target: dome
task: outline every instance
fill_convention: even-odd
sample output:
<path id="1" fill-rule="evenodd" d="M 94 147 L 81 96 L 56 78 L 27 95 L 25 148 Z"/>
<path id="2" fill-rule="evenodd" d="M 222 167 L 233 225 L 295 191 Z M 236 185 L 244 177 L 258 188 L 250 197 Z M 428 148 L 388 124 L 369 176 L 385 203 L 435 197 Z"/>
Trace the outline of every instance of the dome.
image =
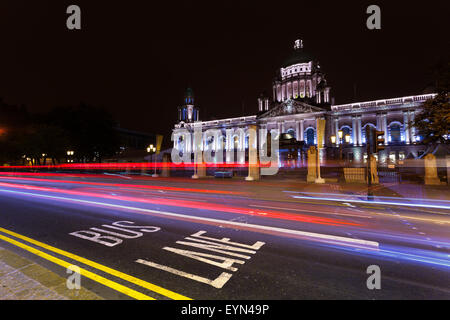
<path id="1" fill-rule="evenodd" d="M 194 97 L 194 93 L 192 88 L 188 87 L 190 88 L 187 88 L 185 95 L 185 97 L 192 97 L 192 98 Z"/>
<path id="2" fill-rule="evenodd" d="M 303 41 L 304 40 L 298 39 L 297 39 L 294 44 L 294 51 L 292 55 L 287 59 L 284 62 L 282 67 L 284 68 L 297 64 L 308 63 L 313 60 L 313 59 L 312 55 L 308 52 L 304 50 Z"/>
<path id="3" fill-rule="evenodd" d="M 192 88 L 188 87 L 186 91 L 184 100 L 186 104 L 194 104 L 194 93 L 192 89 Z"/>
<path id="4" fill-rule="evenodd" d="M 295 49 L 294 53 L 287 59 L 284 62 L 282 66 L 286 67 L 297 64 L 303 63 L 307 63 L 314 60 L 311 54 L 307 52 L 302 48 L 297 48 L 299 49 Z"/>

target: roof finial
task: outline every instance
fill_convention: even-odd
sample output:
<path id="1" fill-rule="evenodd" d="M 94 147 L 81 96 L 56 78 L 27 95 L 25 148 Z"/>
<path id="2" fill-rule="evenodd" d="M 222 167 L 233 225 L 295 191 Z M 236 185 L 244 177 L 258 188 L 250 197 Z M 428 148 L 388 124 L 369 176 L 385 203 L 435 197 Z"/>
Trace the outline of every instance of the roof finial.
<path id="1" fill-rule="evenodd" d="M 295 39 L 294 48 L 295 50 L 302 49 L 303 47 L 303 40 L 299 39 L 297 39 L 296 41 Z"/>

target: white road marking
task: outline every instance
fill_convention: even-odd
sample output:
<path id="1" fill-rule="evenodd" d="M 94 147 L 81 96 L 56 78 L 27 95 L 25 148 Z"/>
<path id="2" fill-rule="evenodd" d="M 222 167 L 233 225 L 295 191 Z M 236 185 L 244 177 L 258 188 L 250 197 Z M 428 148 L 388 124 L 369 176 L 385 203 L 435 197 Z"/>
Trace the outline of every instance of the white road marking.
<path id="1" fill-rule="evenodd" d="M 382 201 L 371 201 L 361 200 L 345 199 L 346 202 L 370 204 L 376 204 L 396 206 L 416 207 L 425 208 L 434 208 L 441 209 L 450 210 L 450 206 L 438 205 L 429 204 L 407 203 L 396 202 Z M 295 196 L 290 196 L 297 199 L 318 200 L 338 202 L 342 202 L 342 199 L 330 198 L 313 197 Z"/>
<path id="2" fill-rule="evenodd" d="M 204 236 L 207 231 L 200 231 L 184 239 L 196 242 L 176 241 L 177 244 L 196 247 L 202 249 L 220 253 L 230 256 L 238 257 L 249 260 L 252 257 L 240 254 L 241 253 L 254 254 L 266 243 L 258 241 L 251 245 L 234 242 L 231 242 L 229 238 L 224 238 L 220 239 Z M 235 272 L 239 269 L 233 266 L 235 264 L 244 264 L 245 261 L 222 256 L 214 255 L 206 253 L 167 247 L 163 247 L 164 250 L 190 258 L 211 265 Z M 197 281 L 208 284 L 216 288 L 221 288 L 232 276 L 232 274 L 222 273 L 217 279 L 213 280 L 208 279 L 182 271 L 143 260 L 139 258 L 136 262 L 145 264 L 149 266 L 154 267 Z M 230 244 L 238 245 L 232 247 Z"/>
<path id="3" fill-rule="evenodd" d="M 341 213 L 323 212 L 319 211 L 300 209 L 293 208 L 279 207 L 266 206 L 258 205 L 250 205 L 248 206 L 255 207 L 263 208 L 267 209 L 284 210 L 301 212 L 312 213 L 324 214 L 333 215 L 337 215 L 348 216 L 364 218 L 370 219 L 374 218 L 370 216 L 351 214 L 343 213 Z"/>
<path id="4" fill-rule="evenodd" d="M 176 254 L 177 254 L 212 265 L 234 272 L 238 270 L 238 268 L 234 267 L 233 264 L 244 264 L 246 261 L 221 256 L 213 255 L 205 253 L 179 249 L 170 247 L 165 247 L 162 249 Z M 213 261 L 215 260 L 220 260 L 223 262 Z"/>
<path id="5" fill-rule="evenodd" d="M 135 262 L 142 264 L 155 268 L 174 274 L 180 276 L 193 280 L 210 285 L 218 289 L 221 289 L 232 276 L 232 274 L 224 272 L 215 279 L 213 280 L 209 279 L 196 275 L 192 274 L 159 264 L 141 259 L 139 259 Z"/>
<path id="6" fill-rule="evenodd" d="M 132 210 L 138 212 L 143 212 L 157 214 L 165 216 L 174 217 L 199 221 L 200 223 L 205 222 L 211 222 L 216 224 L 229 225 L 234 225 L 248 229 L 269 231 L 283 234 L 292 235 L 323 241 L 330 241 L 336 244 L 351 246 L 361 246 L 372 249 L 378 249 L 380 243 L 373 241 L 349 238 L 338 236 L 329 235 L 282 228 L 261 225 L 242 223 L 224 220 L 173 213 L 142 208 L 94 201 L 69 198 L 54 196 L 2 189 L 0 189 L 0 192 L 19 194 L 43 198 L 61 200 L 93 205 L 97 205 L 114 208 L 118 208 L 128 210 Z"/>
<path id="7" fill-rule="evenodd" d="M 115 176 L 125 179 L 133 179 L 130 177 L 124 176 L 117 174 L 102 173 L 105 175 L 111 176 Z"/>
<path id="8" fill-rule="evenodd" d="M 353 208 L 357 207 L 352 205 L 352 204 L 346 202 L 344 203 L 343 204 Z"/>

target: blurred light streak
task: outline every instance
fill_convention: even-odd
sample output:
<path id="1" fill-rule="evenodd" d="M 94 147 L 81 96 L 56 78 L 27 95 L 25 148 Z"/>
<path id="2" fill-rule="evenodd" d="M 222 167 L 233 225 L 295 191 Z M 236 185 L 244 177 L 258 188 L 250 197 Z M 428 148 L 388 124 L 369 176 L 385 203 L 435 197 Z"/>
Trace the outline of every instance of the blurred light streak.
<path id="1" fill-rule="evenodd" d="M 45 165 L 23 166 L 8 166 L 7 169 L 68 169 L 99 170 L 136 170 L 160 168 L 183 169 L 187 168 L 192 170 L 194 167 L 219 168 L 246 168 L 249 166 L 249 162 L 243 163 L 216 163 L 212 164 L 208 163 L 197 164 L 191 163 L 183 163 L 179 164 L 162 162 L 144 162 L 140 163 L 70 163 L 58 165 Z M 252 166 L 269 167 L 270 163 L 268 164 L 252 164 Z"/>
<path id="2" fill-rule="evenodd" d="M 450 268 L 450 256 L 446 253 L 408 247 L 403 247 L 392 245 L 380 245 L 379 250 L 369 250 L 361 248 L 354 249 L 331 246 L 329 247 L 334 247 L 337 249 L 350 251 L 359 255 L 372 257 L 374 256 L 381 257 L 385 259 L 390 259 L 395 262 L 399 262 L 399 260 L 408 261 L 441 267 L 448 269 Z"/>
<path id="3" fill-rule="evenodd" d="M 392 205 L 399 206 L 416 207 L 425 208 L 432 208 L 439 209 L 450 210 L 450 206 L 442 205 L 429 204 L 413 203 L 392 202 L 390 201 L 360 200 L 343 198 L 339 199 L 336 198 L 318 197 L 292 196 L 290 196 L 297 199 L 316 200 L 343 202 L 343 201 L 348 202 L 360 203 L 369 204 Z"/>
<path id="4" fill-rule="evenodd" d="M 27 178 L 13 177 L 4 177 L 0 176 L 0 179 L 10 180 L 33 181 L 45 182 L 60 183 L 75 184 L 95 186 L 104 186 L 109 187 L 128 188 L 145 189 L 158 190 L 173 191 L 186 192 L 207 193 L 220 194 L 224 194 L 241 195 L 245 193 L 240 192 L 229 191 L 221 190 L 198 189 L 188 188 L 170 187 L 162 186 L 148 186 L 127 184 L 107 183 L 76 181 L 61 180 L 49 179 Z"/>
<path id="5" fill-rule="evenodd" d="M 351 197 L 357 198 L 366 197 L 366 195 L 358 194 L 347 194 L 325 193 L 308 192 L 304 191 L 300 192 L 298 191 L 282 191 L 286 193 L 301 194 L 309 194 L 313 195 L 330 196 L 340 196 L 352 198 Z M 377 199 L 390 200 L 404 200 L 413 201 L 422 200 L 417 198 L 396 197 L 380 196 L 376 196 Z M 449 203 L 450 205 L 450 200 L 440 199 L 421 199 L 428 202 L 432 202 Z"/>
<path id="6" fill-rule="evenodd" d="M 318 224 L 326 225 L 339 226 L 345 225 L 348 226 L 362 226 L 358 224 L 335 219 L 327 218 L 321 218 L 310 216 L 273 211 L 266 211 L 255 209 L 241 208 L 209 203 L 200 203 L 192 201 L 183 200 L 167 199 L 160 198 L 156 199 L 148 199 L 124 196 L 111 195 L 60 189 L 34 186 L 14 184 L 10 183 L 0 183 L 0 186 L 12 188 L 37 191 L 50 192 L 55 193 L 99 198 L 122 201 L 155 204 L 195 209 L 215 211 L 254 216 L 265 218 L 270 218 L 294 221 Z"/>
<path id="7" fill-rule="evenodd" d="M 297 230 L 241 222 L 204 217 L 181 214 L 176 213 L 129 206 L 81 199 L 68 198 L 57 196 L 53 196 L 42 194 L 38 194 L 12 190 L 0 189 L 0 192 L 24 195 L 30 197 L 34 197 L 58 200 L 61 201 L 81 203 L 85 204 L 98 206 L 106 208 L 113 208 L 158 215 L 167 216 L 174 219 L 198 223 L 214 225 L 222 227 L 227 227 L 244 230 L 293 238 L 343 246 L 348 246 L 354 248 L 362 248 L 370 250 L 378 250 L 379 243 L 374 241 L 365 240 L 332 235 L 322 234 Z"/>

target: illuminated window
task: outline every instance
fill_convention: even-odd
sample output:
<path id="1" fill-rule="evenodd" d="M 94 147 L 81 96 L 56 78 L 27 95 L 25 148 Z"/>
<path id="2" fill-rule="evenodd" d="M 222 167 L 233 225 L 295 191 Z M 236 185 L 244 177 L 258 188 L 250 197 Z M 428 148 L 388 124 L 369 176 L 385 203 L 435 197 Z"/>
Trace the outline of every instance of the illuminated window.
<path id="1" fill-rule="evenodd" d="M 396 153 L 394 152 L 390 152 L 389 157 L 389 161 L 393 163 L 397 162 L 396 161 Z"/>
<path id="2" fill-rule="evenodd" d="M 401 142 L 401 129 L 400 125 L 396 124 L 395 124 L 390 127 L 390 141 L 394 143 L 398 143 Z"/>
<path id="3" fill-rule="evenodd" d="M 314 129 L 310 128 L 306 131 L 306 140 L 308 145 L 314 145 L 315 143 L 315 134 Z"/>

